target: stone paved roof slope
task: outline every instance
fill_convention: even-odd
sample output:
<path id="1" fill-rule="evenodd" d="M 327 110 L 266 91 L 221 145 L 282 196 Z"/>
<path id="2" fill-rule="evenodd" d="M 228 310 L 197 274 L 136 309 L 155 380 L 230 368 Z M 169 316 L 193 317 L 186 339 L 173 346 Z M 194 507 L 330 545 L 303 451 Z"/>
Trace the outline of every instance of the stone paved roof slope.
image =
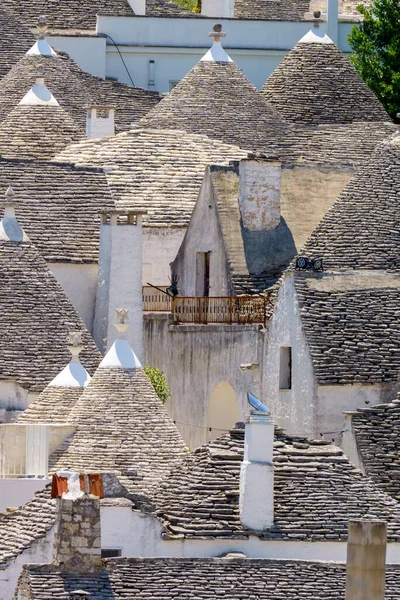
<path id="1" fill-rule="evenodd" d="M 68 335 L 70 331 L 81 331 L 85 348 L 82 354 L 82 361 L 89 372 L 93 373 L 98 364 L 100 355 L 88 331 L 62 289 L 33 245 L 27 242 L 0 241 L 0 379 L 11 380 L 31 392 L 41 392 L 69 361 L 70 354 L 67 348 Z"/>
<path id="2" fill-rule="evenodd" d="M 400 231 L 399 227 L 400 193 L 399 183 L 400 173 L 400 135 L 395 135 L 388 142 L 381 145 L 350 181 L 339 198 L 325 216 L 305 245 L 303 251 L 305 255 L 323 256 L 325 270 L 340 269 L 356 269 L 381 270 L 398 272 L 400 268 Z"/>
<path id="3" fill-rule="evenodd" d="M 316 280 L 296 274 L 295 285 L 302 322 L 318 383 L 324 385 L 389 383 L 398 382 L 400 374 L 400 322 L 399 318 L 400 296 L 400 286 L 390 288 L 384 280 L 378 289 L 368 289 L 368 284 L 357 289 L 329 291 L 313 284 Z"/>
<path id="4" fill-rule="evenodd" d="M 55 501 L 50 498 L 50 486 L 47 487 L 36 493 L 33 499 L 21 507 L 11 513 L 5 514 L 0 514 L 0 534 L 1 538 L 0 553 L 0 570 L 6 567 L 8 562 L 20 554 L 37 540 L 43 538 L 47 532 L 53 527 L 55 520 Z"/>
<path id="5" fill-rule="evenodd" d="M 83 134 L 67 112 L 61 106 L 39 106 L 22 105 L 17 107 L 0 122 L 0 154 L 4 157 L 49 160 L 55 155 L 60 152 L 68 145 L 81 139 Z"/>
<path id="6" fill-rule="evenodd" d="M 315 29 L 306 36 L 313 41 L 299 41 L 283 59 L 264 84 L 262 94 L 281 116 L 291 122 L 316 125 L 323 123 L 381 122 L 391 121 L 378 99 L 362 80 L 349 60 L 337 47 L 334 43 L 318 42 L 319 29 Z"/>
<path id="7" fill-rule="evenodd" d="M 235 18 L 273 20 L 296 21 L 303 20 L 305 15 L 310 9 L 310 0 L 286 0 L 278 2 L 272 2 L 269 0 L 235 0 L 234 5 L 234 12 Z"/>
<path id="8" fill-rule="evenodd" d="M 249 150 L 278 148 L 288 145 L 288 134 L 287 127 L 278 114 L 266 101 L 234 62 L 218 62 L 210 60 L 201 60 L 173 89 L 168 95 L 139 122 L 138 126 L 156 129 L 179 129 L 194 133 L 205 135 L 224 142 L 238 145 Z"/>
<path id="9" fill-rule="evenodd" d="M 388 139 L 396 130 L 396 126 L 390 122 L 355 122 L 344 124 L 324 124 L 313 127 L 302 126 L 296 127 L 295 134 L 292 138 L 291 152 L 303 165 L 316 164 L 325 164 L 334 168 L 341 165 L 347 165 L 357 168 L 369 159 L 373 153 L 377 145 Z"/>
<path id="10" fill-rule="evenodd" d="M 51 262 L 96 263 L 98 259 L 99 248 L 100 210 L 115 207 L 104 173 L 95 169 L 76 167 L 70 164 L 62 164 L 12 159 L 8 160 L 0 157 L 0 189 L 6 190 L 11 181 L 15 192 L 18 220 L 45 260 Z M 0 197 L 0 207 L 4 208 L 3 197 Z"/>
<path id="11" fill-rule="evenodd" d="M 17 419 L 17 423 L 57 423 L 59 424 L 68 422 L 70 412 L 85 389 L 81 387 L 65 387 L 47 386 L 39 396 Z"/>
<path id="12" fill-rule="evenodd" d="M 145 493 L 178 463 L 186 453 L 186 447 L 175 425 L 156 395 L 152 386 L 142 369 L 131 369 L 99 367 L 84 392 L 71 411 L 69 422 L 77 426 L 75 434 L 62 445 L 51 458 L 50 465 L 51 470 L 98 471 L 116 472 L 128 490 L 137 493 Z"/>
<path id="13" fill-rule="evenodd" d="M 400 500 L 400 407 L 400 393 L 393 402 L 385 404 L 379 404 L 373 407 L 360 409 L 352 415 L 352 427 L 355 437 L 358 452 L 361 458 L 363 467 L 367 475 L 372 479 L 385 491 L 397 500 Z"/>
<path id="14" fill-rule="evenodd" d="M 24 25 L 10 13 L 6 11 L 3 2 L 0 6 L 0 30 L 1 34 L 0 39 L 0 80 L 12 67 L 29 49 L 35 42 L 35 38 L 28 28 Z"/>
<path id="15" fill-rule="evenodd" d="M 157 598 L 164 600 L 207 600 L 220 597 L 232 600 L 247 600 L 251 598 L 259 600 L 324 600 L 336 598 L 344 598 L 346 581 L 346 567 L 344 563 L 259 559 L 227 558 L 119 558 L 106 561 L 106 568 L 95 577 L 68 575 L 46 565 L 30 565 L 26 567 L 20 581 L 25 583 L 31 591 L 33 600 L 69 600 L 71 591 L 79 587 L 104 600 L 124 600 L 128 597 L 143 600 L 153 600 Z M 400 581 L 400 570 L 398 565 L 387 566 L 385 600 L 397 600 Z"/>
<path id="16" fill-rule="evenodd" d="M 246 152 L 237 147 L 213 140 L 205 136 L 191 134 L 181 131 L 174 131 L 143 129 L 135 129 L 106 140 L 87 140 L 71 146 L 58 156 L 57 159 L 78 164 L 99 167 L 106 167 L 106 177 L 118 206 L 142 209 L 149 211 L 150 224 L 155 226 L 164 225 L 186 226 L 198 197 L 206 168 L 211 163 L 227 164 L 230 159 L 236 159 L 248 156 Z"/>
<path id="17" fill-rule="evenodd" d="M 65 54 L 59 53 L 56 57 L 36 56 L 24 56 L 3 78 L 0 82 L 0 120 L 10 113 L 34 84 L 39 71 L 43 76 L 47 86 L 62 107 L 67 111 L 84 133 L 86 125 L 86 107 L 91 104 L 96 105 L 112 105 L 116 106 L 115 121 L 117 130 L 126 128 L 132 123 L 144 116 L 160 100 L 159 93 L 131 87 L 124 84 L 105 81 L 81 70 L 75 62 Z"/>
<path id="18" fill-rule="evenodd" d="M 96 30 L 96 14 L 108 14 L 116 16 L 133 16 L 133 12 L 127 0 L 63 0 L 61 7 L 58 2 L 48 2 L 45 0 L 2 0 L 4 7 L 14 14 L 19 21 L 30 28 L 36 28 L 37 20 L 40 15 L 46 15 L 47 24 L 50 29 L 63 30 Z"/>
<path id="19" fill-rule="evenodd" d="M 276 432 L 274 450 L 274 527 L 261 536 L 266 539 L 329 541 L 346 540 L 349 519 L 378 517 L 388 521 L 388 537 L 392 540 L 399 540 L 400 505 L 374 485 L 355 468 L 339 448 L 320 441 L 316 442 L 288 437 Z M 234 429 L 229 433 L 189 454 L 171 474 L 164 479 L 155 492 L 158 515 L 164 524 L 167 533 L 173 537 L 183 535 L 189 538 L 208 538 L 247 537 L 248 532 L 241 527 L 238 502 L 241 462 L 243 458 L 244 429 Z"/>

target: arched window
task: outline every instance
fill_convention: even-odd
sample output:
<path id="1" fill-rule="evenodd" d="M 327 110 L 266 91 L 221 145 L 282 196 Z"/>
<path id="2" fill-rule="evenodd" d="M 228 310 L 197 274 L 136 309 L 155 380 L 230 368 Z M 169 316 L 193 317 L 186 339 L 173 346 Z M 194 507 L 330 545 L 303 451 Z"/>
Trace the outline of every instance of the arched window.
<path id="1" fill-rule="evenodd" d="M 240 415 L 238 403 L 236 395 L 231 385 L 226 382 L 220 382 L 215 386 L 210 399 L 207 411 L 207 441 L 213 440 L 221 436 L 227 430 L 233 427 L 235 423 L 240 420 Z"/>

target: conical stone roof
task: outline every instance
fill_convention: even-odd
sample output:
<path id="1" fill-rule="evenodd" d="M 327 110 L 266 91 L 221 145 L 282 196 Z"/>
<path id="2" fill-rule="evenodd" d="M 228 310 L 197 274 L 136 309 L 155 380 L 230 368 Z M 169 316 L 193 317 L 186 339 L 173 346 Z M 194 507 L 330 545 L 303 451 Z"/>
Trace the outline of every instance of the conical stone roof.
<path id="1" fill-rule="evenodd" d="M 165 408 L 161 403 L 127 340 L 119 338 L 108 351 L 87 387 L 71 411 L 69 421 L 76 426 L 76 431 L 51 457 L 51 470 L 97 471 L 107 471 L 116 473 L 121 481 L 132 493 L 148 493 L 151 487 L 159 481 L 186 455 L 187 449 L 176 427 Z"/>
<path id="2" fill-rule="evenodd" d="M 291 122 L 308 125 L 353 123 L 359 121 L 369 122 L 373 121 L 378 122 L 391 121 L 380 102 L 360 77 L 349 60 L 319 27 L 315 28 L 304 36 L 284 58 L 265 83 L 261 91 L 269 103 L 276 109 L 280 116 Z"/>
<path id="3" fill-rule="evenodd" d="M 35 84 L 18 105 L 0 124 L 0 154 L 7 158 L 19 158 L 49 160 L 71 143 L 78 141 L 83 135 L 69 114 L 59 106 L 58 102 L 45 86 L 43 78 L 38 77 Z"/>
<path id="4" fill-rule="evenodd" d="M 98 105 L 115 106 L 116 110 L 115 117 L 116 129 L 126 129 L 131 123 L 136 121 L 146 114 L 160 100 L 157 92 L 130 87 L 124 84 L 106 81 L 85 72 L 71 59 L 67 55 L 59 53 L 55 56 L 40 54 L 24 55 L 3 78 L 0 82 L 0 121 L 6 117 L 18 104 L 28 89 L 32 87 L 35 83 L 38 73 L 42 74 L 48 88 L 58 101 L 61 107 L 65 109 L 85 134 L 86 128 L 86 108 L 90 105 Z"/>
<path id="5" fill-rule="evenodd" d="M 85 348 L 82 354 L 82 362 L 90 373 L 97 367 L 100 355 L 89 333 L 61 287 L 49 270 L 46 264 L 20 226 L 15 217 L 11 193 L 9 193 L 4 217 L 0 225 L 0 378 L 12 381 L 31 392 L 41 392 L 44 388 L 68 363 L 70 356 L 67 345 L 69 331 L 81 332 Z"/>
<path id="6" fill-rule="evenodd" d="M 396 135 L 378 147 L 375 152 L 350 181 L 342 193 L 306 243 L 303 251 L 306 256 L 323 256 L 325 270 L 351 269 L 383 270 L 400 273 L 400 234 L 399 225 L 400 203 L 400 134 Z"/>
<path id="7" fill-rule="evenodd" d="M 266 101 L 237 65 L 231 60 L 222 47 L 217 37 L 212 47 L 193 69 L 180 81 L 166 97 L 139 122 L 138 126 L 159 129 L 178 129 L 207 136 L 248 149 L 276 149 L 286 142 L 287 132 L 285 123 L 278 114 Z M 209 35 L 216 36 L 217 32 Z"/>
<path id="8" fill-rule="evenodd" d="M 4 76 L 12 67 L 26 52 L 34 42 L 34 37 L 30 30 L 26 27 L 9 12 L 5 8 L 2 1 L 0 5 L 0 78 Z"/>

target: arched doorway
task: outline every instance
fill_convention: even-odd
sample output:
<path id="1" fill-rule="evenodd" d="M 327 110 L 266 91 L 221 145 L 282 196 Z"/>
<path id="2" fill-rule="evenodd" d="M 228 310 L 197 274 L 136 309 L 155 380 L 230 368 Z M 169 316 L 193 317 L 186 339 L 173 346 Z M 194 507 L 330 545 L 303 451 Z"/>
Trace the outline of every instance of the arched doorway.
<path id="1" fill-rule="evenodd" d="M 230 429 L 234 424 L 240 420 L 240 416 L 237 398 L 232 386 L 226 382 L 220 382 L 215 387 L 213 391 L 208 405 L 207 414 L 207 441 L 213 440 L 221 436 L 225 431 Z"/>

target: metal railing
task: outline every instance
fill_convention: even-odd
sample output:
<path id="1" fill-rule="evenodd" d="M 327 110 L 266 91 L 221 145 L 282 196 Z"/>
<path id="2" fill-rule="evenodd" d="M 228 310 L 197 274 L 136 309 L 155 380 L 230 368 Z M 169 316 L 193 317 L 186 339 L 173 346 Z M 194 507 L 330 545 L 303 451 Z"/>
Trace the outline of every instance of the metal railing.
<path id="1" fill-rule="evenodd" d="M 214 323 L 229 324 L 266 324 L 268 298 L 261 296 L 214 297 L 186 297 L 176 296 L 173 301 L 172 311 L 175 324 L 189 323 L 210 324 Z"/>
<path id="2" fill-rule="evenodd" d="M 143 286 L 142 289 L 143 307 L 143 311 L 160 312 L 172 312 L 172 298 L 150 286 Z M 168 286 L 157 286 L 162 290 L 166 290 Z"/>

